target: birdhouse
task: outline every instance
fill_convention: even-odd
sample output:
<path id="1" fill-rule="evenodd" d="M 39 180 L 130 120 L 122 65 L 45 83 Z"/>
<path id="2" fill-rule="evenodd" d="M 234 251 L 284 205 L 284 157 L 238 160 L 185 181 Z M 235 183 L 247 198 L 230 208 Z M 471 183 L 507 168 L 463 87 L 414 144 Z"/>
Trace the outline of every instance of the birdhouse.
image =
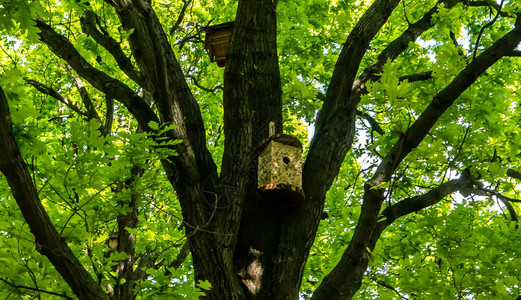
<path id="1" fill-rule="evenodd" d="M 206 34 L 205 37 L 205 49 L 207 49 L 209 55 L 212 62 L 217 62 L 218 67 L 224 67 L 227 52 L 231 39 L 233 29 L 234 21 L 207 27 L 204 29 Z"/>
<path id="2" fill-rule="evenodd" d="M 259 147 L 258 168 L 258 190 L 261 201 L 273 203 L 277 205 L 286 207 L 295 205 L 303 201 L 305 197 L 302 188 L 302 143 L 295 137 L 290 135 L 280 134 L 272 134 L 273 130 L 270 129 L 270 137 L 261 143 Z"/>

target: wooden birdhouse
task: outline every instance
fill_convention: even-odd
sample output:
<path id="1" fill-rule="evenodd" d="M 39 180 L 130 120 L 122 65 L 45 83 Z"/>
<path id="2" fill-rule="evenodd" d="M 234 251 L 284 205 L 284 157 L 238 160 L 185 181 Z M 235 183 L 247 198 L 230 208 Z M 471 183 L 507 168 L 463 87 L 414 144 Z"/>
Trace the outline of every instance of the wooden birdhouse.
<path id="1" fill-rule="evenodd" d="M 206 34 L 205 37 L 205 49 L 207 49 L 209 55 L 212 62 L 217 62 L 218 67 L 225 67 L 225 62 L 226 56 L 231 39 L 233 29 L 234 21 L 207 27 L 204 29 Z"/>
<path id="2" fill-rule="evenodd" d="M 295 205 L 303 201 L 305 197 L 302 188 L 302 143 L 295 137 L 290 135 L 280 134 L 274 134 L 274 122 L 270 123 L 270 137 L 263 141 L 259 147 L 258 168 L 258 190 L 261 201 L 273 203 L 277 205 L 286 207 Z"/>

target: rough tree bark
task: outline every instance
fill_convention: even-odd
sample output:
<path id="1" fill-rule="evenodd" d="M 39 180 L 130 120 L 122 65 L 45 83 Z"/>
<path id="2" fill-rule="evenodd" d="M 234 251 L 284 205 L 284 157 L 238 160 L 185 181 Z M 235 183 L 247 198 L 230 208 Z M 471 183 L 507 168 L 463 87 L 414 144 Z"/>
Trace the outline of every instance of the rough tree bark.
<path id="1" fill-rule="evenodd" d="M 67 62 L 78 75 L 107 96 L 124 104 L 134 116 L 144 130 L 151 131 L 148 122 L 153 121 L 178 125 L 168 136 L 184 141 L 174 148 L 180 155 L 161 162 L 180 200 L 193 260 L 196 280 L 209 280 L 212 285 L 206 299 L 298 299 L 303 270 L 318 227 L 326 196 L 353 141 L 357 108 L 367 82 L 376 80 L 385 63 L 398 57 L 419 35 L 433 26 L 432 18 L 442 3 L 447 9 L 457 4 L 456 0 L 442 0 L 388 46 L 368 68 L 360 73 L 360 64 L 371 42 L 391 15 L 400 0 L 376 0 L 360 18 L 343 45 L 319 113 L 315 133 L 303 168 L 303 183 L 306 200 L 302 205 L 286 209 L 260 202 L 256 192 L 256 147 L 268 134 L 268 122 L 275 121 L 277 134 L 282 132 L 282 97 L 276 40 L 276 16 L 274 4 L 269 0 L 240 0 L 224 76 L 224 115 L 225 151 L 220 175 L 207 148 L 201 113 L 159 20 L 148 0 L 105 0 L 114 8 L 124 29 L 130 31 L 129 44 L 137 66 L 133 65 L 116 41 L 97 24 L 95 13 L 87 11 L 81 21 L 83 30 L 114 57 L 122 71 L 152 97 L 157 106 L 157 115 L 144 99 L 120 81 L 96 69 L 84 59 L 67 39 L 42 20 L 36 20 L 41 39 L 58 56 Z M 521 40 L 521 29 L 517 21 L 515 28 L 479 55 L 444 89 L 437 94 L 427 108 L 382 161 L 373 178 L 366 184 L 361 213 L 352 240 L 338 264 L 316 289 L 313 299 L 350 299 L 359 289 L 370 258 L 370 254 L 383 230 L 399 217 L 434 204 L 450 193 L 471 187 L 473 181 L 463 177 L 444 183 L 427 194 L 403 200 L 383 211 L 384 221 L 380 214 L 385 189 L 375 187 L 389 180 L 401 162 L 423 139 L 439 118 L 470 85 L 494 63 L 514 50 Z M 22 211 L 40 246 L 40 251 L 47 256 L 80 299 L 104 299 L 108 297 L 84 269 L 58 234 L 43 210 L 33 187 L 22 158 L 16 149 L 10 128 L 5 97 L 0 92 L 0 151 L 11 159 L 0 162 L 0 169 L 7 177 Z M 28 81 L 39 90 L 69 104 L 43 85 Z M 132 215 L 119 220 L 122 228 L 135 225 L 136 217 Z M 119 291 L 119 300 L 131 297 L 131 288 L 129 284 Z M 85 111 L 73 106 L 73 111 L 100 119 L 90 108 Z M 126 236 L 125 252 L 133 253 L 132 237 Z M 417 76 L 421 80 L 430 78 L 432 73 L 425 72 Z M 133 261 L 122 266 L 124 272 L 130 270 Z"/>

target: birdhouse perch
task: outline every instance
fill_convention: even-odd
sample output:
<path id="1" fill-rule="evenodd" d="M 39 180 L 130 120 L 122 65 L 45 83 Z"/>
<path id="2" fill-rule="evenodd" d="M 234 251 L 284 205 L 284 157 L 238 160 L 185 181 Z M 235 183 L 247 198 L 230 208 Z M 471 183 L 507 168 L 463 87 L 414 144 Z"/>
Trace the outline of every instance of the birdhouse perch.
<path id="1" fill-rule="evenodd" d="M 207 27 L 205 29 L 205 49 L 207 49 L 211 60 L 211 62 L 217 62 L 218 67 L 224 67 L 227 52 L 231 39 L 233 29 L 234 21 Z"/>
<path id="2" fill-rule="evenodd" d="M 272 126 L 270 126 L 270 137 L 261 143 L 259 150 L 260 154 L 258 160 L 258 190 L 261 201 L 272 202 L 280 206 L 292 206 L 304 200 L 305 196 L 302 187 L 302 144 L 296 137 L 284 134 L 273 134 Z"/>

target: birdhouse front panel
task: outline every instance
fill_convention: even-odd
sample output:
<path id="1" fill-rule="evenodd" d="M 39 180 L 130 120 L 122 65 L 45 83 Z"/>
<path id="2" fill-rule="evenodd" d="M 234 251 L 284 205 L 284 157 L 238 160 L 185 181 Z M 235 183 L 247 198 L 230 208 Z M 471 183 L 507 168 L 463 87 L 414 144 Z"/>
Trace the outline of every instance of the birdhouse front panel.
<path id="1" fill-rule="evenodd" d="M 258 165 L 258 188 L 261 188 L 271 184 L 294 186 L 301 188 L 302 186 L 302 178 L 301 174 L 302 170 L 302 160 L 301 158 L 302 152 L 301 148 L 277 142 L 272 140 L 259 156 Z"/>

